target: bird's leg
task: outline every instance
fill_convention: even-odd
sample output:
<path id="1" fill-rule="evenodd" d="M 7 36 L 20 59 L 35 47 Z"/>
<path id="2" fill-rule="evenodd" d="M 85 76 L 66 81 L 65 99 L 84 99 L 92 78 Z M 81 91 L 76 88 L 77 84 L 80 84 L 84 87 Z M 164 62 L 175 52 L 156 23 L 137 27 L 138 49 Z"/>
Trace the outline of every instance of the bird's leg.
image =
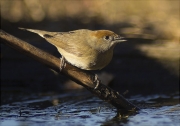
<path id="1" fill-rule="evenodd" d="M 94 89 L 97 89 L 100 83 L 100 81 L 97 74 L 95 74 L 94 82 L 96 85 Z"/>
<path id="2" fill-rule="evenodd" d="M 61 56 L 63 57 L 59 60 L 61 61 L 60 64 L 60 73 L 62 70 L 66 65 L 65 61 L 66 63 L 64 56 Z"/>

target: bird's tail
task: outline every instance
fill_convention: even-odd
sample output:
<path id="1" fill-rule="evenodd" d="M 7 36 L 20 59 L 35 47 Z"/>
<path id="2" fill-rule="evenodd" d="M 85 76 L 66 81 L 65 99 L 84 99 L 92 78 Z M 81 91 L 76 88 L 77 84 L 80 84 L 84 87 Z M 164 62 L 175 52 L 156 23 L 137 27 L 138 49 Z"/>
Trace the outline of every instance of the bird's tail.
<path id="1" fill-rule="evenodd" d="M 44 38 L 45 33 L 46 34 L 49 34 L 53 32 L 49 32 L 41 30 L 30 29 L 24 28 L 19 27 L 19 29 L 29 31 L 37 34 Z"/>

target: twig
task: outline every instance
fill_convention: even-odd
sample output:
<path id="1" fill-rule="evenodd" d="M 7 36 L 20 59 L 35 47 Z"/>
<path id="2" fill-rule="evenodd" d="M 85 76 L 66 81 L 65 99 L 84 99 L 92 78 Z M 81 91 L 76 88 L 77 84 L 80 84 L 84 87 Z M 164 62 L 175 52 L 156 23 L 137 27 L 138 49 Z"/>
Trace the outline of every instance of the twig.
<path id="1" fill-rule="evenodd" d="M 59 67 L 61 62 L 61 60 L 60 59 L 55 57 L 50 54 L 31 45 L 26 42 L 15 37 L 7 33 L 2 30 L 0 30 L 0 38 L 1 38 L 6 41 L 2 41 L 4 44 L 9 46 L 33 58 L 44 64 L 57 72 L 62 74 L 62 73 L 70 78 L 78 84 L 82 85 L 84 87 L 91 92 L 103 100 L 107 101 L 118 109 L 130 111 L 137 111 L 140 109 L 134 105 L 126 100 L 124 97 L 117 92 L 108 87 L 100 82 L 99 83 L 98 85 L 94 82 L 95 74 L 91 73 L 91 72 L 80 69 L 67 63 L 60 73 Z"/>

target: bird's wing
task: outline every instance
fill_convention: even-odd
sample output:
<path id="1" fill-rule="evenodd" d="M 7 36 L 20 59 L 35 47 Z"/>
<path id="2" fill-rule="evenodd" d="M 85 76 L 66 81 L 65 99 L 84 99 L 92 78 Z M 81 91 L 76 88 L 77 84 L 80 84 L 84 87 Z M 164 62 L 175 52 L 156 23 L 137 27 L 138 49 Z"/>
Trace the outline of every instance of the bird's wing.
<path id="1" fill-rule="evenodd" d="M 69 53 L 73 54 L 80 57 L 83 55 L 83 50 L 86 51 L 87 51 L 86 48 L 82 48 L 81 46 L 78 45 L 82 45 L 83 42 L 81 42 L 86 40 L 83 40 L 81 36 L 80 37 L 81 32 L 77 31 L 79 30 L 67 32 L 51 32 L 39 30 L 29 29 L 20 28 L 22 29 L 36 33 L 47 40 L 48 42 L 52 44 L 58 48 L 62 49 Z"/>

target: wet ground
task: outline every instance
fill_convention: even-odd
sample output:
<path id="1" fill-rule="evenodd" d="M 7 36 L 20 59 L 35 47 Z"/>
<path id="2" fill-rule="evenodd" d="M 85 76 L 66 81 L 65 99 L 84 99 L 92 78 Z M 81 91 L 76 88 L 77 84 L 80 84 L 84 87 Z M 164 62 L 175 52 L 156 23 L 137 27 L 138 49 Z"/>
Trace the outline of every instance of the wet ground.
<path id="1" fill-rule="evenodd" d="M 178 94 L 165 95 L 157 94 L 146 96 L 138 95 L 130 97 L 129 100 L 142 109 L 136 114 L 131 115 L 122 117 L 117 115 L 117 111 L 114 107 L 103 101 L 95 97 L 86 90 L 78 90 L 59 94 L 55 94 L 51 93 L 47 94 L 20 94 L 16 93 L 11 97 L 6 97 L 6 103 L 2 104 L 0 108 L 1 111 L 0 116 L 0 125 L 3 126 L 47 126 L 52 125 L 57 126 L 59 125 L 64 126 L 71 125 L 75 126 L 110 125 L 119 125 L 132 126 L 136 125 L 141 126 L 178 126 L 180 122 L 179 117 L 180 113 L 179 96 Z M 12 100 L 14 96 L 18 100 Z"/>

